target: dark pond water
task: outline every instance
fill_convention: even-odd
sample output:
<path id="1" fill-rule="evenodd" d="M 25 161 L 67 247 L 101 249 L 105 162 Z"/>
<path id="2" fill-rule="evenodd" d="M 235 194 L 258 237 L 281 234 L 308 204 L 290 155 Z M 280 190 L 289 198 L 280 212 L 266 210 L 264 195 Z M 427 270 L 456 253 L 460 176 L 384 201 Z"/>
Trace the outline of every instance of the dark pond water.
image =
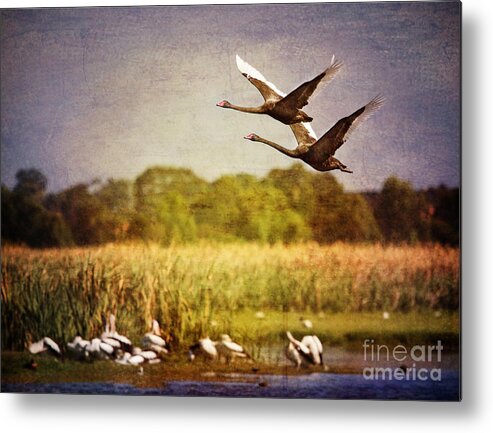
<path id="1" fill-rule="evenodd" d="M 244 376 L 249 382 L 234 381 L 234 377 L 227 382 L 210 382 L 190 381 L 168 382 L 154 388 L 140 388 L 125 384 L 107 383 L 18 384 L 2 384 L 2 392 L 31 393 L 146 395 L 171 396 L 255 397 L 278 398 L 353 399 L 417 400 L 459 401 L 460 377 L 458 371 L 443 371 L 441 381 L 397 380 L 366 380 L 362 375 L 319 373 L 297 376 Z"/>

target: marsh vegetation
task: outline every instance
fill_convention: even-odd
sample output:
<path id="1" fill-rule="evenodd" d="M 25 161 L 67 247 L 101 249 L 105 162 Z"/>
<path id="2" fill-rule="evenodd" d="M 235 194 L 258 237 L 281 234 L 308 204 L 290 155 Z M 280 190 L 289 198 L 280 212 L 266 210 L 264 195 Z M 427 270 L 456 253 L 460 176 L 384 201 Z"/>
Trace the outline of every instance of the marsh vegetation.
<path id="1" fill-rule="evenodd" d="M 28 341 L 48 335 L 63 345 L 79 334 L 89 339 L 102 333 L 102 315 L 113 311 L 117 316 L 118 330 L 137 342 L 149 328 L 152 317 L 158 319 L 173 349 L 179 351 L 199 337 L 227 333 L 240 341 L 256 357 L 262 356 L 262 348 L 284 343 L 286 329 L 300 333 L 305 331 L 299 319 L 302 315 L 313 319 L 314 330 L 325 343 L 340 345 L 359 344 L 361 339 L 373 335 L 388 340 L 409 342 L 433 339 L 439 334 L 457 344 L 459 325 L 459 257 L 457 248 L 436 245 L 394 246 L 337 243 L 326 246 L 311 243 L 294 245 L 224 244 L 207 243 L 166 247 L 134 243 L 82 248 L 36 250 L 23 247 L 3 247 L 2 252 L 2 350 L 24 350 Z M 382 316 L 384 310 L 390 316 L 387 321 Z"/>

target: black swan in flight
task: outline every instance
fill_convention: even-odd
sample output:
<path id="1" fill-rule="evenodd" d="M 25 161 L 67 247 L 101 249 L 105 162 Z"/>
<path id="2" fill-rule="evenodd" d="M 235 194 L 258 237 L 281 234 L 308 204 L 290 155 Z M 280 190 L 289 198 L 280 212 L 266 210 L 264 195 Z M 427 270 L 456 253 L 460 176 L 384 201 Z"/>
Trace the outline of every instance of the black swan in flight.
<path id="1" fill-rule="evenodd" d="M 216 105 L 223 108 L 228 108 L 244 112 L 251 113 L 266 114 L 283 123 L 288 125 L 302 122 L 309 122 L 314 120 L 300 109 L 308 104 L 308 100 L 317 88 L 321 88 L 322 84 L 326 84 L 332 80 L 342 67 L 343 63 L 335 60 L 333 55 L 331 64 L 328 68 L 313 79 L 304 83 L 287 95 L 281 91 L 272 83 L 266 80 L 262 74 L 246 62 L 236 55 L 236 61 L 239 71 L 259 90 L 265 101 L 261 106 L 255 107 L 242 107 L 234 105 L 225 100 L 218 103 Z"/>
<path id="2" fill-rule="evenodd" d="M 304 123 L 290 125 L 298 143 L 298 147 L 293 150 L 288 149 L 252 133 L 243 138 L 253 141 L 256 141 L 264 143 L 293 158 L 300 159 L 318 171 L 328 171 L 338 169 L 344 172 L 353 173 L 345 165 L 333 156 L 338 148 L 344 144 L 352 131 L 367 118 L 382 106 L 385 100 L 382 96 L 377 96 L 367 104 L 356 111 L 352 114 L 340 120 L 327 132 L 318 141 L 311 129 L 308 129 Z"/>

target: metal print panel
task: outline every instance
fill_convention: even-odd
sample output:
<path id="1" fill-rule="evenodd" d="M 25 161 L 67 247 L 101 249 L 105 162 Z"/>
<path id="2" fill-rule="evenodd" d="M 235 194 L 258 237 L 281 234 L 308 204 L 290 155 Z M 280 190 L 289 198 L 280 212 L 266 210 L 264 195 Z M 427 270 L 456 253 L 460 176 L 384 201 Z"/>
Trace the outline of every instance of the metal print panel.
<path id="1" fill-rule="evenodd" d="M 110 8 L 1 9 L 1 197 L 2 273 L 1 304 L 2 392 L 405 400 L 460 400 L 460 205 L 460 2 L 422 2 L 214 5 Z"/>

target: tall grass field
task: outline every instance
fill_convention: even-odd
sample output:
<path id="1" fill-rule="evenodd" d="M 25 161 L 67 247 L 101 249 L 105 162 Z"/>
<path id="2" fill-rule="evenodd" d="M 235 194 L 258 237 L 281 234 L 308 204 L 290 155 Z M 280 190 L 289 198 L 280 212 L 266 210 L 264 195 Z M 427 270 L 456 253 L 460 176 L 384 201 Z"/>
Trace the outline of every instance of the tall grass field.
<path id="1" fill-rule="evenodd" d="M 233 335 L 254 352 L 261 344 L 282 341 L 286 329 L 302 332 L 300 316 L 312 318 L 316 332 L 334 343 L 350 340 L 364 334 L 388 329 L 405 336 L 407 332 L 448 332 L 459 335 L 459 249 L 436 245 L 394 246 L 337 243 L 332 245 L 304 244 L 299 245 L 207 244 L 163 247 L 157 245 L 129 244 L 84 248 L 35 250 L 22 247 L 6 246 L 2 248 L 1 326 L 2 350 L 23 350 L 28 342 L 48 335 L 63 345 L 79 334 L 89 339 L 102 332 L 102 315 L 116 313 L 118 332 L 137 340 L 149 329 L 152 318 L 158 319 L 172 346 L 180 350 L 202 336 L 216 337 L 223 332 Z M 389 314 L 389 320 L 382 320 L 383 311 Z"/>

